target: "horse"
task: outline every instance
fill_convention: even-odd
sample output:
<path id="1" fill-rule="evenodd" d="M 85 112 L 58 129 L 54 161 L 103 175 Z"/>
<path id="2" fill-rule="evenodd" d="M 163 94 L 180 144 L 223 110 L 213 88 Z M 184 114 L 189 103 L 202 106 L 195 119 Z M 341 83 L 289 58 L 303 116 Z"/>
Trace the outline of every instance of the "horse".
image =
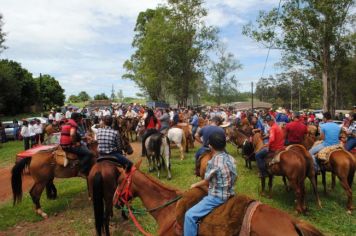
<path id="1" fill-rule="evenodd" d="M 167 171 L 167 177 L 169 180 L 172 178 L 170 168 L 171 168 L 170 159 L 171 154 L 170 147 L 170 143 L 168 137 L 160 133 L 154 133 L 147 138 L 145 142 L 146 151 L 146 155 L 148 159 L 149 167 L 149 171 L 152 172 L 157 166 L 158 172 L 158 178 L 160 178 L 161 169 L 162 167 L 166 169 Z"/>
<path id="2" fill-rule="evenodd" d="M 194 137 L 192 135 L 191 128 L 189 124 L 190 123 L 179 123 L 174 126 L 173 127 L 182 129 L 184 132 L 186 139 L 187 143 L 186 141 L 186 149 L 187 151 L 190 146 L 190 148 L 194 148 Z"/>
<path id="3" fill-rule="evenodd" d="M 117 181 L 120 174 L 115 163 L 110 161 L 101 161 L 94 164 L 88 176 L 88 183 L 90 195 L 92 199 L 95 221 L 95 226 L 97 234 L 100 235 L 103 233 L 110 236 L 109 223 L 110 219 L 113 215 L 113 197 L 118 183 Z"/>
<path id="4" fill-rule="evenodd" d="M 328 171 L 332 173 L 332 190 L 335 186 L 335 175 L 337 176 L 342 186 L 345 191 L 347 197 L 347 201 L 346 208 L 348 214 L 351 214 L 353 208 L 352 193 L 352 184 L 356 169 L 356 157 L 350 153 L 342 149 L 331 152 L 329 157 L 329 161 L 326 163 L 320 163 L 322 167 L 321 170 L 322 179 L 322 183 L 324 188 L 324 193 L 326 193 L 326 172 Z"/>
<path id="5" fill-rule="evenodd" d="M 176 221 L 176 212 L 177 202 L 182 193 L 179 190 L 163 184 L 149 175 L 142 173 L 139 169 L 133 168 L 128 174 L 122 169 L 120 169 L 119 184 L 120 191 L 116 193 L 122 206 L 123 205 L 128 203 L 133 197 L 139 197 L 147 210 L 158 223 L 158 231 L 155 235 L 179 235 L 175 229 Z M 305 222 L 296 219 L 284 212 L 275 208 L 273 208 L 265 204 L 261 204 L 254 213 L 251 218 L 250 233 L 252 235 L 273 235 L 277 236 L 292 235 L 312 235 L 316 236 L 323 235 L 321 232 L 311 225 Z M 217 235 L 210 232 L 199 233 L 202 235 Z M 205 218 L 203 218 L 201 224 L 203 224 Z M 217 215 L 214 217 L 221 217 Z M 215 214 L 213 212 L 209 214 Z"/>
<path id="6" fill-rule="evenodd" d="M 183 147 L 185 147 L 185 152 L 189 152 L 188 147 L 186 144 L 187 143 L 185 135 L 183 130 L 179 128 L 170 128 L 168 131 L 167 136 L 171 142 L 175 143 L 178 147 L 180 151 L 180 159 L 183 160 L 184 158 L 184 152 Z"/>
<path id="7" fill-rule="evenodd" d="M 133 133 L 135 133 L 135 141 L 137 141 L 137 135 L 136 128 L 139 122 L 138 118 L 137 118 L 119 117 L 118 119 L 119 123 L 119 127 L 121 127 L 121 132 L 124 132 L 126 136 L 130 138 L 132 142 L 133 141 L 134 141 L 133 137 Z"/>
<path id="8" fill-rule="evenodd" d="M 286 177 L 288 180 L 290 185 L 294 190 L 296 197 L 296 209 L 298 213 L 304 213 L 306 210 L 304 199 L 305 191 L 304 181 L 307 176 L 311 170 L 311 165 L 310 160 L 305 157 L 306 151 L 301 153 L 300 151 L 300 147 L 296 148 L 289 148 L 275 155 L 279 155 L 279 161 L 272 161 L 276 160 L 270 156 L 267 157 L 266 160 L 267 169 L 269 174 L 269 196 L 271 196 L 273 177 L 274 175 Z M 259 150 L 256 148 L 263 146 L 263 142 L 262 137 L 260 133 L 256 133 L 253 137 L 253 144 L 255 148 L 255 153 Z M 265 178 L 263 175 L 261 178 L 262 193 L 264 194 L 265 188 Z M 320 207 L 320 200 L 317 201 Z M 287 182 L 284 180 L 285 186 Z"/>
<path id="9" fill-rule="evenodd" d="M 249 141 L 249 137 L 242 132 L 238 130 L 238 129 L 234 127 L 229 127 L 231 128 L 226 129 L 227 137 L 227 141 L 231 143 L 233 146 L 237 146 L 237 148 L 241 148 L 243 157 L 245 160 L 245 167 L 252 169 L 251 164 L 251 162 L 255 160 L 254 152 L 254 148 L 252 144 L 253 143 Z"/>
<path id="10" fill-rule="evenodd" d="M 69 164 L 65 167 L 62 165 L 58 164 L 54 157 L 53 149 L 49 149 L 48 151 L 44 151 L 27 158 L 22 159 L 16 163 L 12 169 L 11 184 L 12 184 L 13 202 L 14 205 L 22 201 L 22 176 L 25 169 L 28 168 L 34 181 L 34 184 L 30 190 L 30 195 L 35 206 L 35 212 L 43 218 L 47 218 L 49 216 L 41 209 L 40 198 L 45 187 L 48 199 L 56 199 L 57 195 L 57 191 L 53 181 L 55 177 L 60 178 L 69 178 L 83 175 L 79 172 L 78 160 L 69 160 Z M 88 145 L 89 148 L 93 154 L 90 163 L 91 168 L 95 162 L 98 155 L 97 142 L 94 141 Z M 124 135 L 120 135 L 124 151 L 129 154 L 133 152 L 128 140 Z"/>

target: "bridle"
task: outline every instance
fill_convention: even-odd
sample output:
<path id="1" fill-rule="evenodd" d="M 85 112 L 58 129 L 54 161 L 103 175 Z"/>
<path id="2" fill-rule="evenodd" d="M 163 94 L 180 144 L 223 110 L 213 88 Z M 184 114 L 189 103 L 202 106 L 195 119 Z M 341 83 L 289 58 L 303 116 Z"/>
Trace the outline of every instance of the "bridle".
<path id="1" fill-rule="evenodd" d="M 132 199 L 133 195 L 131 188 L 132 184 L 132 177 L 137 168 L 133 165 L 129 173 L 127 173 L 124 179 L 120 185 L 119 185 L 115 191 L 115 193 L 113 199 L 113 204 L 116 205 L 120 202 L 126 206 L 129 212 L 129 215 L 135 225 L 142 234 L 146 236 L 151 236 L 151 234 L 147 233 L 142 227 L 137 220 L 132 211 L 130 205 L 130 200 Z M 146 212 L 150 212 L 151 213 L 153 212 L 164 208 L 179 200 L 183 196 L 179 195 L 177 197 L 173 199 L 168 201 L 161 205 L 153 208 L 151 209 L 145 209 Z"/>

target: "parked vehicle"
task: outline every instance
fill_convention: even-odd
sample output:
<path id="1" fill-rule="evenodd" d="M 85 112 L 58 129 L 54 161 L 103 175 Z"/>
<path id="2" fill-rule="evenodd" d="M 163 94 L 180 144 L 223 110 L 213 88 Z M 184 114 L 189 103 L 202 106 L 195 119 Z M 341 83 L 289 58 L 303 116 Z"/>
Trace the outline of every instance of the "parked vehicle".
<path id="1" fill-rule="evenodd" d="M 44 117 L 29 117 L 31 118 L 27 118 L 25 119 L 29 122 L 35 119 L 37 119 L 41 121 L 41 124 L 48 124 L 48 118 Z"/>
<path id="2" fill-rule="evenodd" d="M 3 127 L 4 125 L 6 137 L 8 139 L 15 139 L 14 134 L 14 126 L 13 121 L 5 121 L 3 122 L 2 123 Z M 18 132 L 20 132 L 20 128 L 22 124 L 22 122 L 19 122 L 19 125 Z"/>

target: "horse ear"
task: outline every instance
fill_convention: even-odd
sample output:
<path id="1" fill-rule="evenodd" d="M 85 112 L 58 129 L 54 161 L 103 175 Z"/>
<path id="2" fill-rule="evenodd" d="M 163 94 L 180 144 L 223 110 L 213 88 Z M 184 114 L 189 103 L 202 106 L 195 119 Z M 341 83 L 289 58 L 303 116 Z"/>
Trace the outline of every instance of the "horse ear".
<path id="1" fill-rule="evenodd" d="M 142 162 L 142 159 L 139 160 L 139 161 L 135 163 L 135 166 L 137 170 L 139 170 Z"/>

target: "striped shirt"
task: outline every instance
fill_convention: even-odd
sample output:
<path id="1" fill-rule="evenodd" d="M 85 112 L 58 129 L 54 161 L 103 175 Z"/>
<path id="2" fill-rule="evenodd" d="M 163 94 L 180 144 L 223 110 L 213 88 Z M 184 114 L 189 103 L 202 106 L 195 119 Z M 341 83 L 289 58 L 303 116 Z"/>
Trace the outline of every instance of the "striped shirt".
<path id="1" fill-rule="evenodd" d="M 235 194 L 233 187 L 236 180 L 237 173 L 235 161 L 233 157 L 224 152 L 217 152 L 213 157 L 208 163 L 204 179 L 209 181 L 209 187 L 208 194 L 212 196 L 217 197 L 225 201 Z"/>
<path id="2" fill-rule="evenodd" d="M 99 128 L 97 131 L 96 136 L 98 143 L 98 147 L 99 153 L 101 153 L 108 154 L 112 152 L 120 151 L 122 150 L 121 143 L 119 136 L 117 131 L 112 129 L 112 128 L 107 126 L 103 128 Z"/>

